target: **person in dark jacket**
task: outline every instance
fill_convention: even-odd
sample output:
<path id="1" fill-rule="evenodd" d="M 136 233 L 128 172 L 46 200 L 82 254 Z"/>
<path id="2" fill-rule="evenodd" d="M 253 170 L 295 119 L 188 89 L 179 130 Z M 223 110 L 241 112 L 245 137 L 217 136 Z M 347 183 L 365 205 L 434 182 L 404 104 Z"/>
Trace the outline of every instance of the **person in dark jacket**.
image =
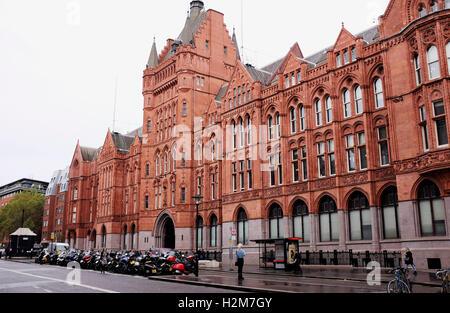
<path id="1" fill-rule="evenodd" d="M 105 269 L 107 261 L 106 260 L 107 255 L 106 248 L 103 248 L 102 252 L 101 253 L 100 260 L 100 264 L 101 274 L 105 274 Z"/>
<path id="2" fill-rule="evenodd" d="M 294 260 L 294 269 L 295 273 L 299 273 L 300 271 L 301 275 L 303 273 L 301 267 L 301 256 L 299 252 L 298 251 L 295 253 Z"/>
<path id="3" fill-rule="evenodd" d="M 238 279 L 240 280 L 244 280 L 243 274 L 244 258 L 246 255 L 245 251 L 242 244 L 240 244 L 238 245 L 238 249 L 236 252 L 237 259 L 236 266 L 238 266 Z"/>
<path id="4" fill-rule="evenodd" d="M 407 271 L 410 265 L 414 270 L 414 274 L 416 274 L 417 273 L 415 264 L 414 263 L 413 257 L 412 253 L 409 248 L 406 248 L 405 259 L 405 268 Z"/>

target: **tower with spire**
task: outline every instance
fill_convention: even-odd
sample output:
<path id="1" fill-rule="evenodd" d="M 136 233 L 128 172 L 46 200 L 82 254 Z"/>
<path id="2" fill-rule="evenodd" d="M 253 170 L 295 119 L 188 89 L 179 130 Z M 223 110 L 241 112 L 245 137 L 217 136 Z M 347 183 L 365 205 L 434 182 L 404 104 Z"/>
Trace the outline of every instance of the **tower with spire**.
<path id="1" fill-rule="evenodd" d="M 195 183 L 199 178 L 196 173 L 207 171 L 205 167 L 196 160 L 193 152 L 200 142 L 194 129 L 198 127 L 195 122 L 201 119 L 206 120 L 205 112 L 216 115 L 219 108 L 215 100 L 222 87 L 228 82 L 240 57 L 235 32 L 231 37 L 225 25 L 223 14 L 214 10 L 205 10 L 204 1 L 195 0 L 190 2 L 190 9 L 180 33 L 175 39 L 168 39 L 165 47 L 158 53 L 154 40 L 143 76 L 143 93 L 144 99 L 142 161 L 143 166 L 149 166 L 148 174 L 144 179 L 140 193 L 140 199 L 153 199 L 145 202 L 152 214 L 140 216 L 140 236 L 152 238 L 143 244 L 142 248 L 161 247 L 168 243 L 158 242 L 164 238 L 163 228 L 156 219 L 166 218 L 163 212 L 169 210 L 171 215 L 178 218 L 175 224 L 177 238 L 182 236 L 188 240 L 177 241 L 177 249 L 192 249 L 194 245 L 191 229 L 195 222 L 195 216 L 191 214 L 196 210 L 192 197 L 199 192 Z M 182 125 L 190 129 L 191 135 L 188 141 L 184 141 L 181 147 L 179 143 L 180 136 L 173 131 Z M 174 151 L 176 156 L 174 161 L 173 155 Z"/>

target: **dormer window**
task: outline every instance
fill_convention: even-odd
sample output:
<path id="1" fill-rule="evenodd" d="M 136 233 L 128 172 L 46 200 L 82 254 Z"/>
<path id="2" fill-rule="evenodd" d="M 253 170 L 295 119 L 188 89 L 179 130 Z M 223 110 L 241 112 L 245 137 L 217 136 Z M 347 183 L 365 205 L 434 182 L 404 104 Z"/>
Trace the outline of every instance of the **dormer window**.
<path id="1" fill-rule="evenodd" d="M 208 51 L 209 47 L 209 42 L 210 41 L 206 40 L 205 45 L 205 46 Z"/>
<path id="2" fill-rule="evenodd" d="M 298 71 L 297 74 L 297 81 L 299 84 L 302 80 L 302 78 L 301 71 Z"/>
<path id="3" fill-rule="evenodd" d="M 290 82 L 289 75 L 287 75 L 286 74 L 285 79 L 286 88 L 289 88 L 290 86 Z"/>
<path id="4" fill-rule="evenodd" d="M 419 6 L 419 18 L 421 18 L 427 15 L 427 11 L 425 5 L 421 4 Z"/>
<path id="5" fill-rule="evenodd" d="M 295 79 L 295 75 L 293 72 L 291 75 L 291 85 L 294 86 L 296 84 Z"/>
<path id="6" fill-rule="evenodd" d="M 339 52 L 336 56 L 336 66 L 339 67 L 342 65 L 341 60 L 341 56 Z"/>
<path id="7" fill-rule="evenodd" d="M 430 4 L 430 13 L 437 12 L 438 10 L 438 5 L 437 1 L 431 1 Z"/>

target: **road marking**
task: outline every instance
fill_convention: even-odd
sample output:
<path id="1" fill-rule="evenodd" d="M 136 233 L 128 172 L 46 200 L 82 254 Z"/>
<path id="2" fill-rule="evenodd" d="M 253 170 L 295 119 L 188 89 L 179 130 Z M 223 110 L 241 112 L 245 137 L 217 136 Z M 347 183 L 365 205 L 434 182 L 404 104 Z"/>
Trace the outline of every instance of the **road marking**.
<path id="1" fill-rule="evenodd" d="M 58 279 L 49 277 L 36 275 L 15 270 L 0 268 L 0 270 L 6 271 L 10 272 L 27 276 L 39 278 L 43 279 L 50 280 L 58 282 L 67 283 L 65 280 Z M 81 287 L 90 289 L 106 293 L 120 293 L 115 291 L 101 288 L 96 287 L 82 284 L 78 284 L 80 285 L 75 285 Z"/>

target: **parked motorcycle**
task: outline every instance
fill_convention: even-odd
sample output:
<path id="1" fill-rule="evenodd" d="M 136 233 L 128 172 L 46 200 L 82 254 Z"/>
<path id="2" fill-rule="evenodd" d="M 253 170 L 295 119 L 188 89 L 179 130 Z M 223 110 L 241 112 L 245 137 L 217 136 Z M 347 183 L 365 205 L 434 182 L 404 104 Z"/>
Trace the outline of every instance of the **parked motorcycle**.
<path id="1" fill-rule="evenodd" d="M 194 256 L 193 255 L 182 259 L 177 259 L 178 263 L 177 263 L 173 266 L 174 274 L 179 275 L 184 275 L 182 274 L 188 275 L 195 272 L 196 268 L 196 264 L 194 260 Z"/>

